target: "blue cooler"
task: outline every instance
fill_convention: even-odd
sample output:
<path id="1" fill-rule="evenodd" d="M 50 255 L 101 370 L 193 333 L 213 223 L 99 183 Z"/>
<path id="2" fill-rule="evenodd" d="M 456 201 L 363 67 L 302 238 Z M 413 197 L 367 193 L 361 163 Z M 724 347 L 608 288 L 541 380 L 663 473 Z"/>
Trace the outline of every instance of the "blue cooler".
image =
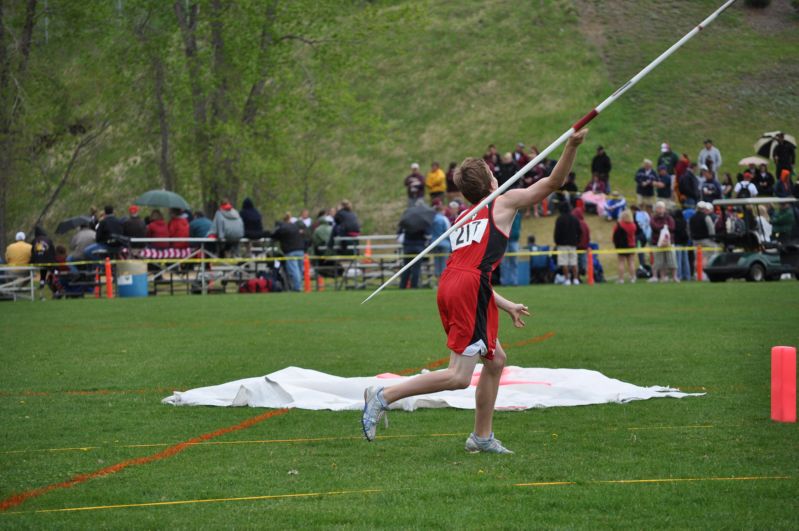
<path id="1" fill-rule="evenodd" d="M 143 262 L 133 261 L 122 261 L 117 264 L 117 284 L 119 297 L 146 297 L 148 294 L 148 287 L 147 264 Z"/>

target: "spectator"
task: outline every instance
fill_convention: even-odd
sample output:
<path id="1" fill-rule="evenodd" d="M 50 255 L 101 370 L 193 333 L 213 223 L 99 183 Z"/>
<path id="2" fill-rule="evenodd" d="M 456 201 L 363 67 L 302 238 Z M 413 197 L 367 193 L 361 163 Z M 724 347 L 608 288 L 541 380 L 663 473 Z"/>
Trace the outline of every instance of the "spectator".
<path id="1" fill-rule="evenodd" d="M 349 200 L 343 199 L 340 204 L 338 209 L 334 216 L 334 225 L 331 237 L 331 241 L 329 241 L 328 248 L 333 249 L 337 254 L 348 255 L 353 253 L 351 244 L 354 241 L 350 238 L 355 238 L 360 235 L 360 225 L 358 217 L 352 210 L 352 205 Z"/>
<path id="2" fill-rule="evenodd" d="M 667 166 L 661 165 L 658 169 L 658 174 L 653 182 L 653 186 L 655 190 L 658 200 L 664 202 L 668 209 L 673 204 L 672 197 L 672 177 L 669 172 Z"/>
<path id="3" fill-rule="evenodd" d="M 32 247 L 30 243 L 25 242 L 26 235 L 22 232 L 17 232 L 15 238 L 15 242 L 7 246 L 5 254 L 6 265 L 14 267 L 21 267 L 30 265 L 32 254 Z"/>
<path id="4" fill-rule="evenodd" d="M 513 154 L 513 159 L 519 169 L 523 167 L 531 160 L 529 156 L 525 152 L 525 145 L 519 141 Z"/>
<path id="5" fill-rule="evenodd" d="M 178 208 L 170 208 L 170 220 L 168 224 L 169 238 L 180 238 L 187 239 L 190 235 L 190 225 L 184 212 Z M 189 246 L 189 242 L 184 241 L 182 242 L 172 242 L 171 247 L 178 249 L 187 249 Z"/>
<path id="6" fill-rule="evenodd" d="M 586 186 L 582 192 L 590 192 L 594 194 L 606 194 L 607 192 L 606 185 L 605 181 L 601 179 L 598 173 L 594 172 L 591 179 Z"/>
<path id="7" fill-rule="evenodd" d="M 82 261 L 85 257 L 84 253 L 87 248 L 95 243 L 95 231 L 90 227 L 89 223 L 81 223 L 78 231 L 71 240 L 70 245 L 70 253 L 67 257 L 67 262 Z M 76 268 L 70 266 L 70 271 L 77 272 Z"/>
<path id="8" fill-rule="evenodd" d="M 498 182 L 498 186 L 501 186 L 517 173 L 518 168 L 512 157 L 511 153 L 508 152 L 503 155 L 500 160 L 499 169 L 495 176 Z M 511 187 L 511 189 L 519 187 L 522 180 L 522 178 Z"/>
<path id="9" fill-rule="evenodd" d="M 752 198 L 758 196 L 758 191 L 756 185 L 752 183 L 753 174 L 748 170 L 743 173 L 743 179 L 735 185 L 733 192 L 735 198 Z"/>
<path id="10" fill-rule="evenodd" d="M 513 221 L 511 227 L 508 237 L 508 243 L 506 249 L 506 253 L 501 263 L 500 276 L 500 282 L 502 286 L 514 286 L 519 285 L 518 274 L 518 261 L 517 256 L 508 253 L 518 253 L 522 219 L 522 213 L 517 211 Z"/>
<path id="11" fill-rule="evenodd" d="M 687 281 L 691 279 L 691 270 L 689 256 L 689 252 L 681 247 L 690 246 L 690 238 L 688 230 L 688 223 L 683 210 L 678 209 L 674 211 L 673 217 L 675 224 L 673 235 L 673 244 L 679 248 L 675 250 L 676 265 L 677 267 L 675 277 L 675 281 Z"/>
<path id="12" fill-rule="evenodd" d="M 579 281 L 577 266 L 577 257 L 576 250 L 580 240 L 581 232 L 579 220 L 572 213 L 568 202 L 563 202 L 560 206 L 560 214 L 556 221 L 554 231 L 554 240 L 558 251 L 557 260 L 557 265 L 561 267 L 565 285 L 569 286 L 573 284 L 578 285 Z"/>
<path id="13" fill-rule="evenodd" d="M 411 166 L 411 173 L 405 178 L 404 183 L 407 191 L 408 203 L 408 207 L 415 205 L 417 200 L 424 198 L 425 182 L 423 175 L 419 171 L 420 168 L 418 163 L 413 163 Z"/>
<path id="14" fill-rule="evenodd" d="M 632 208 L 634 220 L 637 226 L 636 238 L 638 246 L 642 247 L 646 247 L 651 238 L 651 218 L 650 214 L 651 210 L 651 205 L 646 205 L 644 209 L 643 209 L 635 205 Z M 646 262 L 644 253 L 638 253 L 639 266 L 644 269 L 648 269 L 650 265 Z"/>
<path id="15" fill-rule="evenodd" d="M 636 234 L 637 228 L 630 210 L 624 209 L 619 216 L 619 221 L 614 228 L 612 239 L 616 250 L 630 250 L 617 253 L 619 271 L 617 283 L 623 284 L 625 270 L 627 271 L 628 279 L 631 283 L 635 283 L 636 279 L 633 254 L 632 249 L 636 248 Z"/>
<path id="16" fill-rule="evenodd" d="M 792 185 L 790 175 L 790 170 L 786 169 L 782 169 L 779 174 L 779 180 L 776 184 L 774 191 L 774 196 L 783 198 L 792 196 Z"/>
<path id="17" fill-rule="evenodd" d="M 758 237 L 761 242 L 770 242 L 772 238 L 773 228 L 769 219 L 768 211 L 765 205 L 758 205 L 758 216 L 756 219 L 756 226 Z"/>
<path id="18" fill-rule="evenodd" d="M 299 218 L 299 221 L 304 225 L 306 229 L 311 229 L 312 223 L 313 221 L 307 208 L 301 210 Z M 245 224 L 245 235 L 246 233 L 246 222 Z"/>
<path id="19" fill-rule="evenodd" d="M 289 279 L 289 286 L 292 291 L 301 291 L 304 272 L 303 258 L 305 253 L 305 239 L 300 227 L 297 223 L 291 221 L 292 217 L 291 212 L 286 212 L 282 222 L 278 222 L 275 230 L 272 232 L 271 237 L 280 244 L 281 250 L 286 259 L 284 262 Z"/>
<path id="20" fill-rule="evenodd" d="M 661 144 L 660 154 L 657 160 L 657 167 L 665 166 L 668 174 L 673 176 L 676 166 L 679 161 L 678 155 L 673 151 L 668 143 L 665 142 Z"/>
<path id="21" fill-rule="evenodd" d="M 34 230 L 34 239 L 31 245 L 31 258 L 30 262 L 35 265 L 42 264 L 51 264 L 55 262 L 55 247 L 52 241 L 41 227 L 36 226 Z M 50 273 L 53 269 L 50 267 L 44 267 L 40 269 L 40 288 L 44 287 L 46 281 Z"/>
<path id="22" fill-rule="evenodd" d="M 780 203 L 779 208 L 772 216 L 772 229 L 776 240 L 785 243 L 790 240 L 796 224 L 796 220 L 794 210 L 790 203 Z M 781 171 L 785 172 L 789 170 L 784 169 Z"/>
<path id="23" fill-rule="evenodd" d="M 657 175 L 652 166 L 652 161 L 648 159 L 644 159 L 643 166 L 639 168 L 635 176 L 637 200 L 639 207 L 649 204 L 650 206 L 653 202 L 654 194 L 653 182 L 657 179 Z"/>
<path id="24" fill-rule="evenodd" d="M 331 254 L 327 247 L 329 241 L 332 233 L 333 225 L 334 221 L 332 217 L 326 214 L 325 210 L 321 210 L 317 216 L 317 222 L 311 237 L 311 245 L 312 253 L 316 256 L 322 256 L 326 254 Z"/>
<path id="25" fill-rule="evenodd" d="M 714 146 L 711 139 L 706 139 L 704 142 L 704 147 L 699 153 L 697 158 L 698 164 L 707 166 L 712 172 L 714 177 L 717 177 L 722 164 L 722 159 L 721 154 L 717 147 Z"/>
<path id="26" fill-rule="evenodd" d="M 617 192 L 612 192 L 604 205 L 604 209 L 605 217 L 607 221 L 617 220 L 621 212 L 625 210 L 627 206 L 626 199 Z"/>
<path id="27" fill-rule="evenodd" d="M 459 198 L 461 196 L 457 186 L 455 183 L 454 178 L 455 169 L 457 168 L 457 162 L 450 162 L 448 169 L 446 173 L 446 189 L 447 193 L 446 195 L 448 203 Z"/>
<path id="28" fill-rule="evenodd" d="M 426 175 L 425 184 L 431 204 L 433 204 L 436 200 L 443 201 L 446 190 L 446 176 L 437 161 L 434 161 L 431 165 L 431 171 Z"/>
<path id="29" fill-rule="evenodd" d="M 678 187 L 679 200 L 683 206 L 692 208 L 700 201 L 700 192 L 696 176 L 695 174 L 697 167 L 696 163 L 690 163 L 683 173 L 678 179 L 679 180 Z"/>
<path id="30" fill-rule="evenodd" d="M 189 223 L 190 231 L 190 238 L 206 238 L 211 228 L 212 222 L 206 217 L 202 211 L 199 210 L 194 212 L 194 219 Z"/>
<path id="31" fill-rule="evenodd" d="M 241 210 L 239 213 L 244 225 L 244 237 L 250 240 L 260 240 L 263 236 L 264 231 L 261 213 L 255 207 L 252 199 L 248 197 L 244 199 Z M 307 210 L 303 211 L 307 217 Z"/>
<path id="32" fill-rule="evenodd" d="M 108 205 L 103 208 L 105 214 L 99 223 L 96 230 L 96 243 L 100 244 L 106 248 L 118 244 L 117 238 L 125 233 L 121 221 L 114 215 L 114 209 L 112 205 Z"/>
<path id="33" fill-rule="evenodd" d="M 435 240 L 441 236 L 451 225 L 450 221 L 446 215 L 447 207 L 440 203 L 435 206 L 436 213 L 432 223 L 431 235 L 431 239 Z M 434 256 L 434 271 L 437 278 L 441 276 L 446 266 L 446 262 L 451 249 L 451 244 L 449 238 L 445 238 L 434 248 L 433 253 L 440 256 Z"/>
<path id="34" fill-rule="evenodd" d="M 754 174 L 754 178 L 753 180 L 758 190 L 758 195 L 763 196 L 772 196 L 774 193 L 775 180 L 773 175 L 769 172 L 766 164 L 760 164 L 759 168 Z"/>
<path id="35" fill-rule="evenodd" d="M 401 237 L 405 265 L 409 263 L 413 257 L 424 249 L 431 232 L 435 211 L 427 206 L 420 200 L 417 204 L 409 208 L 403 213 L 399 222 L 399 233 Z M 400 289 L 413 288 L 418 288 L 421 269 L 421 261 L 417 261 L 412 267 L 403 272 L 400 278 Z"/>
<path id="36" fill-rule="evenodd" d="M 168 227 L 160 210 L 154 208 L 151 212 L 149 217 L 150 221 L 146 229 L 146 238 L 169 238 L 170 236 Z M 149 242 L 149 247 L 157 249 L 165 249 L 169 248 L 169 242 Z"/>
<path id="37" fill-rule="evenodd" d="M 688 170 L 692 163 L 686 153 L 682 153 L 675 166 L 674 171 L 675 176 L 677 179 L 681 178 L 684 173 Z"/>
<path id="38" fill-rule="evenodd" d="M 227 199 L 223 199 L 213 219 L 211 228 L 207 237 L 219 239 L 219 250 L 220 256 L 224 256 L 227 252 L 237 253 L 239 241 L 244 237 L 244 224 L 238 212 Z"/>
<path id="39" fill-rule="evenodd" d="M 676 270 L 676 261 L 673 250 L 667 248 L 672 246 L 672 239 L 675 228 L 675 224 L 674 220 L 667 212 L 665 202 L 659 201 L 655 204 L 654 213 L 651 220 L 652 234 L 651 243 L 661 249 L 654 253 L 654 269 L 652 281 L 657 282 L 657 281 L 666 282 L 673 277 Z"/>
<path id="40" fill-rule="evenodd" d="M 500 157 L 494 144 L 490 144 L 487 151 L 483 157 L 489 168 L 496 177 L 499 171 Z"/>
<path id="41" fill-rule="evenodd" d="M 689 234 L 695 246 L 705 248 L 715 248 L 715 224 L 711 216 L 713 208 L 711 204 L 701 200 L 697 205 L 696 211 L 690 219 L 688 224 Z M 716 254 L 710 250 L 704 258 L 708 264 Z M 697 280 L 703 280 L 698 277 Z"/>
<path id="42" fill-rule="evenodd" d="M 596 175 L 600 181 L 604 183 L 604 193 L 610 193 L 609 179 L 612 166 L 611 160 L 601 145 L 597 147 L 596 155 L 593 158 L 591 164 L 591 169 L 592 175 Z"/>
<path id="43" fill-rule="evenodd" d="M 572 211 L 573 216 L 578 219 L 580 227 L 580 238 L 576 249 L 583 252 L 577 254 L 578 264 L 578 274 L 587 271 L 587 249 L 589 248 L 590 240 L 590 229 L 584 219 L 583 209 L 580 207 L 575 207 Z"/>
<path id="44" fill-rule="evenodd" d="M 788 170 L 789 174 L 793 173 L 795 161 L 795 146 L 784 139 L 784 133 L 778 133 L 776 137 L 777 143 L 773 149 L 772 155 L 776 168 L 776 174 L 780 175 L 783 170 Z"/>
<path id="45" fill-rule="evenodd" d="M 734 188 L 734 184 L 732 181 L 731 175 L 727 172 L 725 172 L 721 184 L 722 195 L 724 199 L 728 199 L 732 197 L 732 193 Z"/>
<path id="46" fill-rule="evenodd" d="M 139 217 L 139 207 L 135 205 L 131 205 L 128 209 L 129 217 L 122 223 L 122 234 L 128 238 L 146 238 L 147 230 L 146 223 Z M 138 243 L 132 243 L 131 246 L 135 248 L 144 246 L 144 244 Z"/>
<path id="47" fill-rule="evenodd" d="M 703 180 L 699 187 L 701 200 L 705 202 L 710 203 L 715 200 L 722 199 L 723 194 L 721 185 L 715 177 L 712 171 L 707 167 L 703 165 L 701 168 L 701 173 Z"/>

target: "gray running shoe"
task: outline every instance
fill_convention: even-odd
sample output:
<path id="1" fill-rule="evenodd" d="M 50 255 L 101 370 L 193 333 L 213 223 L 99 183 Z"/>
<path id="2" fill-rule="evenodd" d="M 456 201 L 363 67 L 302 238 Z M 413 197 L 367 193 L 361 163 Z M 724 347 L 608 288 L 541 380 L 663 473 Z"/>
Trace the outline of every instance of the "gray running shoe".
<path id="1" fill-rule="evenodd" d="M 386 409 L 381 402 L 378 395 L 383 388 L 374 386 L 367 388 L 364 392 L 364 401 L 365 403 L 362 416 L 362 428 L 365 438 L 370 442 L 375 439 L 377 426 L 381 419 L 385 417 L 386 428 L 388 425 L 388 419 L 386 413 Z"/>
<path id="2" fill-rule="evenodd" d="M 471 433 L 465 444 L 465 451 L 472 453 L 477 453 L 481 452 L 503 454 L 513 454 L 513 452 L 503 446 L 501 442 L 492 435 L 490 439 L 486 442 L 482 442 L 478 441 L 474 433 Z"/>

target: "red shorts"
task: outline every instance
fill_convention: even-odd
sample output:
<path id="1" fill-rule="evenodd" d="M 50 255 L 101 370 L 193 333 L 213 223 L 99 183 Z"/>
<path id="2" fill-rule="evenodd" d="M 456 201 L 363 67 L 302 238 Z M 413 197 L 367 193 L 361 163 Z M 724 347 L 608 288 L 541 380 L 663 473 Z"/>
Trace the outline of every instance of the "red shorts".
<path id="1" fill-rule="evenodd" d="M 490 274 L 471 269 L 464 269 L 448 266 L 442 274 L 438 288 L 437 299 L 441 320 L 447 336 L 447 346 L 453 352 L 468 356 L 479 354 L 487 359 L 492 359 L 496 344 L 498 325 L 498 313 L 490 281 Z"/>

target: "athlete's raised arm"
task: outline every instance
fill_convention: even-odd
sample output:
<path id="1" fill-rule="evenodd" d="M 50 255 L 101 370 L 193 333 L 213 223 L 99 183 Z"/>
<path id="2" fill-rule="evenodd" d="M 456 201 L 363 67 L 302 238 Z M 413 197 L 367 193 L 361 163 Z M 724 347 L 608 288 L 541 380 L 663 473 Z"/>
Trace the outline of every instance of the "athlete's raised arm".
<path id="1" fill-rule="evenodd" d="M 583 141 L 588 131 L 586 127 L 571 136 L 567 142 L 562 154 L 551 174 L 526 188 L 510 190 L 503 194 L 497 204 L 502 204 L 502 210 L 516 210 L 523 209 L 538 203 L 563 186 L 569 173 L 572 169 L 578 147 Z"/>

